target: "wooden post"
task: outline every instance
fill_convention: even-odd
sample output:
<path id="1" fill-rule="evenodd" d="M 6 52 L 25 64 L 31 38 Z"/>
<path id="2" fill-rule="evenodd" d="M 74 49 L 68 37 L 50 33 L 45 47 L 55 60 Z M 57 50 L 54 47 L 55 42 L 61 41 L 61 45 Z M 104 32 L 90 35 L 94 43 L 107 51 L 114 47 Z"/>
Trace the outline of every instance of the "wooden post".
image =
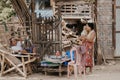
<path id="1" fill-rule="evenodd" d="M 55 0 L 50 0 L 50 5 L 51 5 L 53 10 L 53 14 L 55 14 Z"/>
<path id="2" fill-rule="evenodd" d="M 59 75 L 61 78 L 62 74 L 62 64 L 60 64 L 59 67 Z"/>
<path id="3" fill-rule="evenodd" d="M 0 76 L 4 75 L 3 74 L 4 69 L 5 65 L 4 67 L 5 57 L 5 55 L 2 55 L 1 67 L 1 75 Z"/>
<path id="4" fill-rule="evenodd" d="M 33 44 L 35 42 L 34 38 L 35 32 L 34 33 L 35 29 L 35 23 L 34 25 L 35 17 L 35 12 L 34 14 L 35 8 L 35 0 L 31 0 L 32 6 L 31 4 L 31 8 L 32 16 L 31 14 L 32 18 L 32 28 L 31 26 L 32 30 L 31 28 L 32 32 L 32 38 Z"/>
<path id="5" fill-rule="evenodd" d="M 24 57 L 22 57 L 23 69 L 25 79 L 27 77 L 27 73 L 25 65 Z"/>

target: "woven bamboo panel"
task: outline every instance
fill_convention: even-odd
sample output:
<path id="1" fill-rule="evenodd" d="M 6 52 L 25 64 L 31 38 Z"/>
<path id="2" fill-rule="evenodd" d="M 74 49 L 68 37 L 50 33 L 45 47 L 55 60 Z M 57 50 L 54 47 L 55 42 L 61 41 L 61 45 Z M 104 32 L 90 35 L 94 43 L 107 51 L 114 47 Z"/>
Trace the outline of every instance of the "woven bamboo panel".
<path id="1" fill-rule="evenodd" d="M 112 59 L 113 57 L 114 51 L 113 53 L 112 42 L 112 7 L 111 3 L 112 5 L 112 0 L 98 0 L 97 3 L 98 7 L 97 8 L 98 12 L 97 17 L 97 32 L 98 40 L 98 44 L 100 44 L 102 49 L 102 53 L 103 53 L 106 59 Z"/>
<path id="2" fill-rule="evenodd" d="M 66 1 L 62 2 L 64 1 L 58 1 L 60 2 L 56 3 L 56 9 L 55 10 L 59 9 L 58 8 L 58 6 L 62 6 L 60 10 L 61 10 L 62 17 L 65 19 L 66 18 L 73 18 L 71 19 L 76 18 L 77 20 L 77 18 L 81 19 L 79 18 L 86 18 L 91 19 L 92 17 L 92 5 L 89 3 L 82 1 L 76 1 L 72 0 L 70 1 Z"/>

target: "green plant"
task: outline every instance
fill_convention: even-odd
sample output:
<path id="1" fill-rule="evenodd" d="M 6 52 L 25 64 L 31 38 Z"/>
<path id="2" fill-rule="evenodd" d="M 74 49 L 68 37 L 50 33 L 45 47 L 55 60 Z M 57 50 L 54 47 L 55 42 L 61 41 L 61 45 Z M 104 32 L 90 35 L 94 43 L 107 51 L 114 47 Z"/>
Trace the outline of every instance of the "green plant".
<path id="1" fill-rule="evenodd" d="M 3 21 L 10 20 L 11 16 L 15 14 L 14 10 L 10 1 L 11 0 L 0 0 L 0 21 Z"/>

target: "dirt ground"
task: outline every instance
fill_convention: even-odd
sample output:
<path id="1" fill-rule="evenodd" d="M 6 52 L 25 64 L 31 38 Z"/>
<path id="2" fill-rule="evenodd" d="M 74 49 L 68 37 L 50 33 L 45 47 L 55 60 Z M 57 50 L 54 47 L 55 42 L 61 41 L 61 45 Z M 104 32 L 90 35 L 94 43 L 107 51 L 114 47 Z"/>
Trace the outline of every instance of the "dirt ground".
<path id="1" fill-rule="evenodd" d="M 93 70 L 93 73 L 91 74 L 89 74 L 85 76 L 80 77 L 80 75 L 77 80 L 120 80 L 120 61 L 116 61 L 118 62 L 113 62 L 106 65 L 95 66 Z M 0 80 L 75 80 L 74 77 L 74 75 L 70 76 L 70 78 L 67 78 L 67 75 L 65 74 L 62 75 L 62 77 L 60 77 L 56 74 L 54 75 L 48 74 L 46 77 L 44 74 L 40 73 L 35 73 L 31 75 L 29 75 L 27 79 L 26 79 L 22 77 L 17 74 L 13 73 L 6 75 L 2 77 L 0 77 Z"/>

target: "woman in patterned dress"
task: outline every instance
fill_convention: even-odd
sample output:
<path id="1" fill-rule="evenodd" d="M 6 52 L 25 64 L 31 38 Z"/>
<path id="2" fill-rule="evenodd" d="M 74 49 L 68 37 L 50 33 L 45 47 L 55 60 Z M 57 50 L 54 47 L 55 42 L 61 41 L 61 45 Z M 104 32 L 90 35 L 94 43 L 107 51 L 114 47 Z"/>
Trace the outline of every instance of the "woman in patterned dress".
<path id="1" fill-rule="evenodd" d="M 86 41 L 85 43 L 87 51 L 86 50 L 85 59 L 85 65 L 86 69 L 88 66 L 90 68 L 90 72 L 92 72 L 93 62 L 93 49 L 96 36 L 96 34 L 94 30 L 94 24 L 93 23 L 90 23 L 86 24 L 86 29 L 88 33 L 89 34 L 85 37 Z"/>

